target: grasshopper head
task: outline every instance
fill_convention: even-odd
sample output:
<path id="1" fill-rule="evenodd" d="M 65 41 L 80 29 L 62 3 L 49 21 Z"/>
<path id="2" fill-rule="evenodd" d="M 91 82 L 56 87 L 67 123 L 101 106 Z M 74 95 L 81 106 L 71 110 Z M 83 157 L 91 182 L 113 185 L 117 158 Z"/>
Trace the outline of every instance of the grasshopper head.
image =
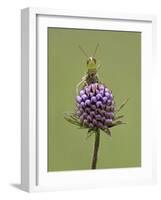
<path id="1" fill-rule="evenodd" d="M 96 69 L 96 59 L 93 57 L 89 57 L 87 60 L 87 68 L 88 70 L 92 69 Z"/>

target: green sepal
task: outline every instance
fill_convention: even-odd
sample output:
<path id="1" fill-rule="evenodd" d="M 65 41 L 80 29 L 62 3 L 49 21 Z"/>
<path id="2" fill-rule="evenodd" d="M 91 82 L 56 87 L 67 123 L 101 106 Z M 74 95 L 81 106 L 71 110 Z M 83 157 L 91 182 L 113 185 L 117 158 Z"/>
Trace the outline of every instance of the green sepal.
<path id="1" fill-rule="evenodd" d="M 64 119 L 68 121 L 70 123 L 79 127 L 82 127 L 82 125 L 79 120 L 74 113 L 65 113 L 64 115 Z"/>
<path id="2" fill-rule="evenodd" d="M 117 122 L 113 122 L 112 125 L 111 124 L 109 128 L 111 128 L 115 126 L 126 124 L 125 122 L 119 121 L 115 121 Z"/>
<path id="3" fill-rule="evenodd" d="M 84 127 L 82 123 L 81 126 L 77 129 L 87 129 L 89 128 L 85 126 Z"/>
<path id="4" fill-rule="evenodd" d="M 88 131 L 88 133 L 95 132 L 95 130 L 91 128 L 89 128 Z"/>
<path id="5" fill-rule="evenodd" d="M 95 131 L 95 130 L 91 128 L 89 129 L 88 130 L 87 135 L 86 139 L 88 139 L 91 135 L 92 137 L 92 135 Z"/>
<path id="6" fill-rule="evenodd" d="M 104 132 L 109 136 L 112 137 L 112 135 L 110 129 L 108 127 L 105 129 L 100 129 Z"/>
<path id="7" fill-rule="evenodd" d="M 129 99 L 126 99 L 119 107 L 116 111 L 117 112 L 119 112 L 127 103 Z"/>
<path id="8" fill-rule="evenodd" d="M 115 121 L 124 117 L 124 115 L 119 115 L 121 116 L 116 116 L 114 120 Z"/>

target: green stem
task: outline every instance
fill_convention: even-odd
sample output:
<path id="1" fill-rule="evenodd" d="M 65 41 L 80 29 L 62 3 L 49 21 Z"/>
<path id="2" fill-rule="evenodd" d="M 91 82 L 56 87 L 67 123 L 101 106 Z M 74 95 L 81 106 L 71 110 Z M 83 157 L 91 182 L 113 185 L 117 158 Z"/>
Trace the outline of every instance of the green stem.
<path id="1" fill-rule="evenodd" d="M 91 169 L 96 169 L 97 162 L 98 156 L 98 152 L 100 140 L 100 132 L 98 129 L 95 133 L 95 138 L 94 149 L 93 153 L 92 164 Z"/>

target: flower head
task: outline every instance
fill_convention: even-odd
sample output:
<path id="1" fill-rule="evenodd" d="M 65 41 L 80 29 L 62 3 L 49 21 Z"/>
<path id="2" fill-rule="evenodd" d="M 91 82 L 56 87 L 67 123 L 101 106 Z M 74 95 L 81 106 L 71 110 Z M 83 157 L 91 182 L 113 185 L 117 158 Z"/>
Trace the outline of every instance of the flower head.
<path id="1" fill-rule="evenodd" d="M 80 91 L 78 96 L 76 98 L 77 107 L 76 111 L 78 118 L 79 118 L 82 125 L 88 128 L 97 128 L 106 129 L 106 128 L 111 126 L 115 116 L 114 114 L 115 108 L 114 99 L 111 91 L 104 85 L 100 83 L 93 83 L 86 86 Z"/>

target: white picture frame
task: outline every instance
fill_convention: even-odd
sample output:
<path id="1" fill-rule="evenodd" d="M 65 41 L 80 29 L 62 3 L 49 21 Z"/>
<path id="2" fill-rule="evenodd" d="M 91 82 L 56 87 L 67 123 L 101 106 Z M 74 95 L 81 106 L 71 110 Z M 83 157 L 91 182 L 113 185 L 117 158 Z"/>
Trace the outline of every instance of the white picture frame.
<path id="1" fill-rule="evenodd" d="M 79 11 L 69 11 L 38 8 L 24 8 L 21 13 L 21 45 L 22 49 L 21 58 L 21 186 L 23 190 L 31 192 L 36 191 L 49 191 L 78 188 L 89 188 L 104 187 L 118 185 L 152 184 L 156 182 L 156 170 L 155 133 L 151 134 L 151 127 L 147 127 L 148 121 L 155 122 L 153 118 L 153 101 L 146 102 L 147 97 L 152 99 L 149 94 L 147 89 L 151 88 L 152 71 L 155 66 L 156 31 L 156 21 L 155 16 L 148 15 L 113 14 L 100 12 L 94 13 Z M 107 30 L 142 31 L 142 118 L 142 156 L 143 164 L 141 168 L 127 169 L 89 170 L 65 172 L 61 172 L 47 173 L 47 110 L 46 112 L 47 99 L 47 28 L 52 26 L 61 27 Z"/>

